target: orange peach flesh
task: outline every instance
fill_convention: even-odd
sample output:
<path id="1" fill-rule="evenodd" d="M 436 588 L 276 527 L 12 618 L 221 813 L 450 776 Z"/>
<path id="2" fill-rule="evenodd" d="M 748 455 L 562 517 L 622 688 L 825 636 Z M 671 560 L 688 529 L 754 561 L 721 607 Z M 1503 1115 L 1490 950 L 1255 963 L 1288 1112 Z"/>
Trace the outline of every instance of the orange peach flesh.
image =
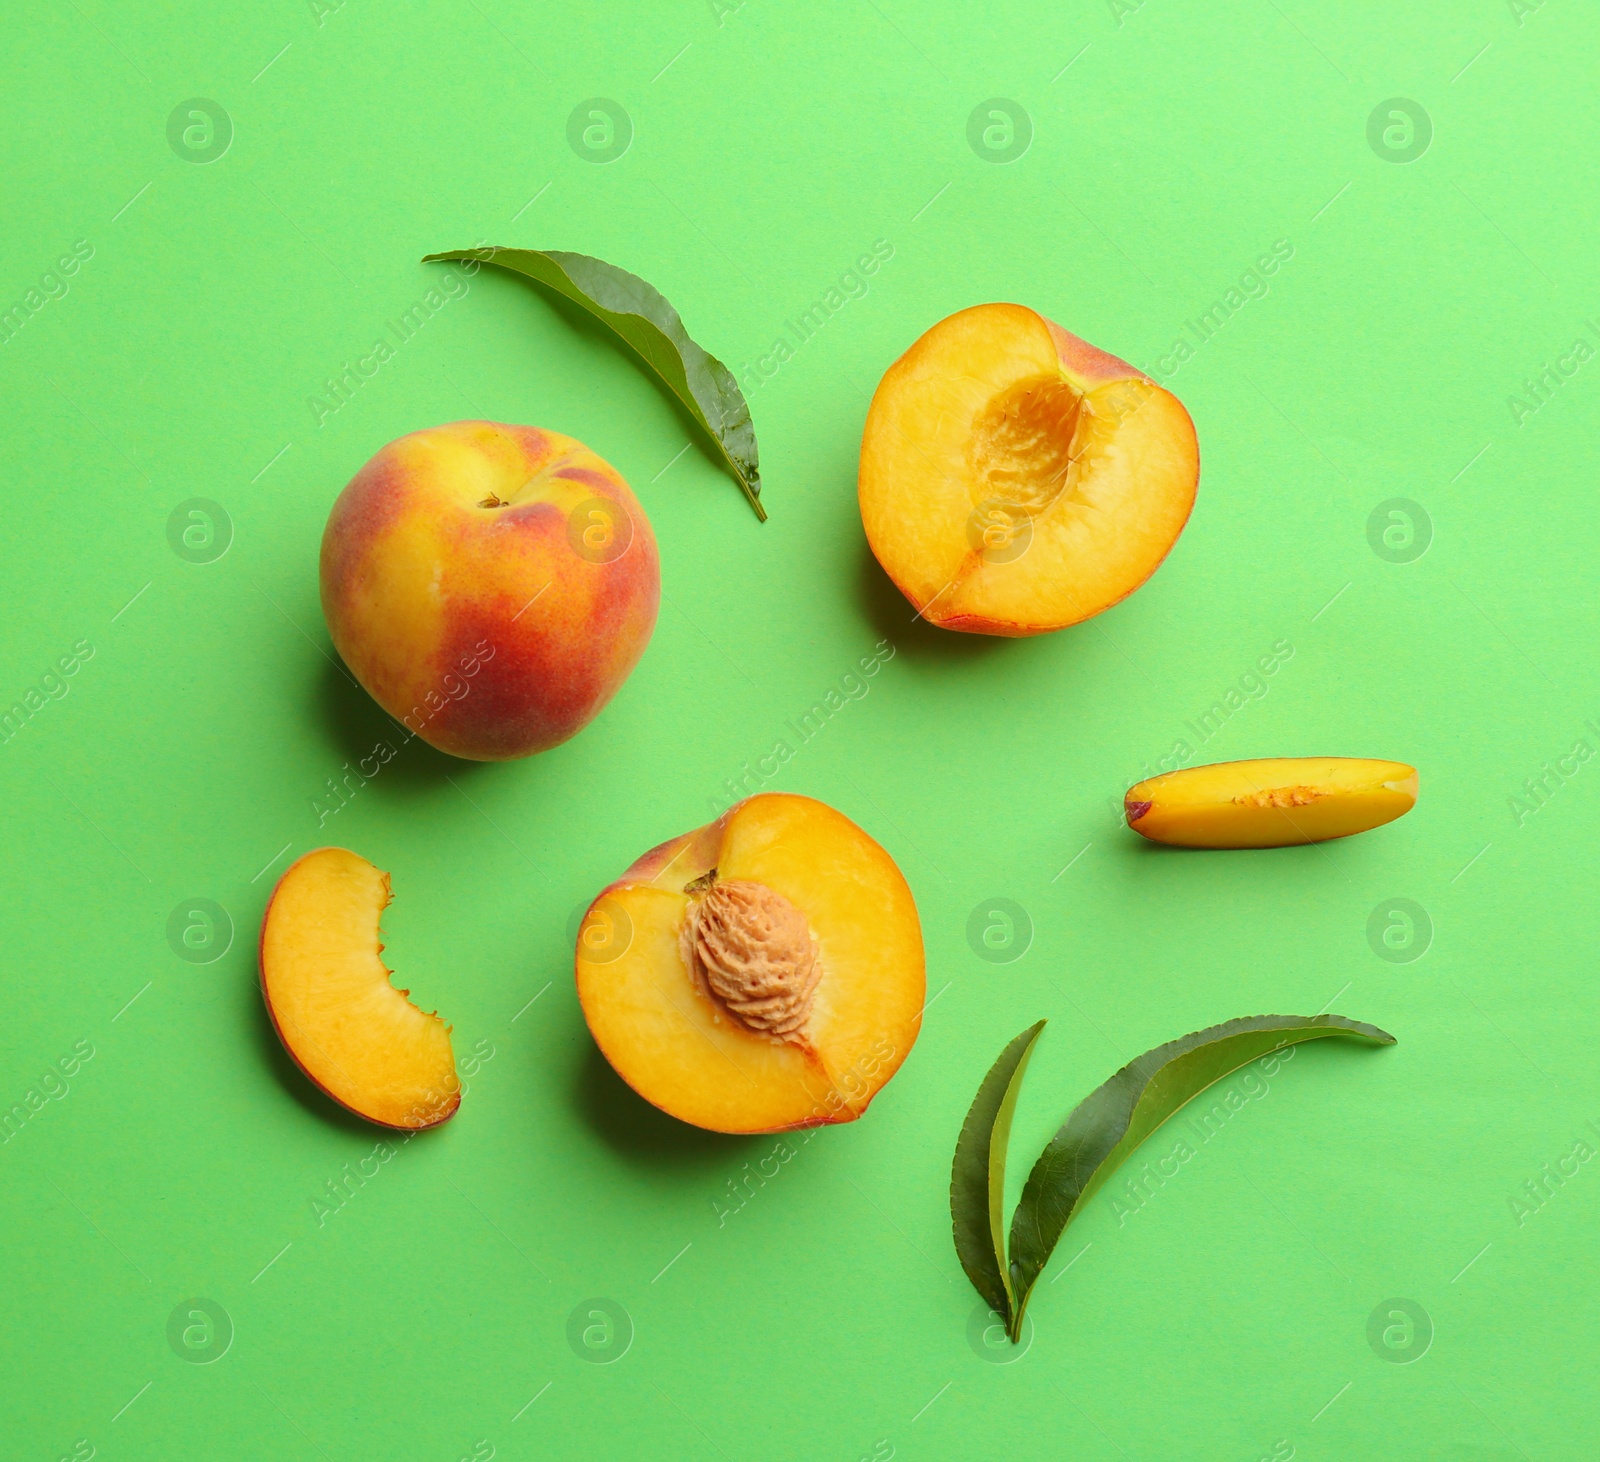
<path id="1" fill-rule="evenodd" d="M 580 934 L 576 959 L 577 990 L 593 1037 L 618 1074 L 640 1095 L 674 1117 L 704 1128 L 729 1133 L 770 1132 L 854 1120 L 904 1060 L 919 1032 L 926 976 L 919 920 L 909 889 L 889 855 L 847 818 L 817 801 L 787 794 L 762 794 L 741 802 L 716 822 L 652 850 L 594 901 Z M 681 934 L 691 899 L 684 886 L 715 869 L 719 879 L 755 880 L 777 891 L 805 913 L 824 968 L 801 1041 L 782 1041 L 747 1029 L 695 980 L 684 960 Z"/>
<path id="2" fill-rule="evenodd" d="M 1194 848 L 1260 848 L 1304 844 L 1348 836 L 1386 824 L 1412 809 L 1418 794 L 1418 774 L 1412 766 L 1394 761 L 1352 758 L 1286 758 L 1242 761 L 1187 768 L 1140 782 L 1124 795 L 1128 826 L 1153 841 Z"/>
<path id="3" fill-rule="evenodd" d="M 1171 548 L 1191 513 L 1200 460 L 1193 424 L 1178 400 L 1134 369 L 1021 305 L 992 303 L 961 311 L 929 329 L 886 373 L 873 398 L 862 442 L 859 503 L 869 543 L 887 573 L 926 620 L 950 629 L 1019 637 L 1063 628 L 1109 608 L 1148 578 Z"/>
<path id="4" fill-rule="evenodd" d="M 325 848 L 304 855 L 285 872 L 269 902 L 261 933 L 260 958 L 263 993 L 274 1025 L 288 1053 L 320 1089 L 355 1113 L 375 1123 L 401 1129 L 426 1128 L 446 1120 L 460 1103 L 448 1026 L 435 1014 L 424 1013 L 395 988 L 381 959 L 380 915 L 391 898 L 388 875 L 347 849 Z"/>

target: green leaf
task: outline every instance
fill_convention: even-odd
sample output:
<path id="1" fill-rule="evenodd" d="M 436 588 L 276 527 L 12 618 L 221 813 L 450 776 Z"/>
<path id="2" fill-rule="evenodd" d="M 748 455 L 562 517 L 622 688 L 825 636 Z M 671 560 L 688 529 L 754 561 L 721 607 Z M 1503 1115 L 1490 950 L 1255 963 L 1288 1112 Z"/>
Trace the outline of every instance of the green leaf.
<path id="1" fill-rule="evenodd" d="M 1011 1286 L 1005 1260 L 1003 1210 L 1006 1154 L 1014 1109 L 1029 1056 L 1046 1022 L 1042 1019 L 1010 1041 L 982 1082 L 961 1129 L 953 1163 L 950 1199 L 956 1250 L 968 1277 L 996 1313 L 1009 1319 L 1012 1308 Z"/>
<path id="2" fill-rule="evenodd" d="M 1240 1067 L 1285 1046 L 1322 1037 L 1346 1035 L 1377 1045 L 1393 1045 L 1396 1038 L 1374 1026 L 1330 1014 L 1311 1017 L 1265 1015 L 1232 1020 L 1161 1045 L 1130 1062 L 1077 1106 L 1044 1151 L 1028 1177 L 1010 1229 L 1011 1287 L 1016 1299 L 1011 1315 L 1011 1337 L 1018 1340 L 1028 1297 L 1067 1224 L 1132 1151 L 1197 1094 Z"/>
<path id="3" fill-rule="evenodd" d="M 598 259 L 576 253 L 487 246 L 427 255 L 422 262 L 451 261 L 489 262 L 534 280 L 574 302 L 617 334 L 669 388 L 709 437 L 762 522 L 768 517 L 761 503 L 757 446 L 749 407 L 731 371 L 689 338 L 678 313 L 656 289 L 639 277 Z"/>

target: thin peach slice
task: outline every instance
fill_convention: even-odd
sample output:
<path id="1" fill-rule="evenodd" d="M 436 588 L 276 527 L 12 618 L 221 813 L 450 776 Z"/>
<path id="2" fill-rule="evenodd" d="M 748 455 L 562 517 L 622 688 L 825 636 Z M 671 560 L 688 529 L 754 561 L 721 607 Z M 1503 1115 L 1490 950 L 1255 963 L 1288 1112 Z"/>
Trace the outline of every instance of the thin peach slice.
<path id="1" fill-rule="evenodd" d="M 1181 402 L 1130 365 L 1090 345 L 1024 305 L 997 303 L 967 308 L 933 326 L 886 372 L 873 398 L 863 435 L 858 484 L 860 510 L 869 544 L 882 566 L 924 619 L 948 629 L 1011 636 L 1039 634 L 1076 623 L 1110 607 L 1146 581 L 1172 547 L 1193 509 L 1200 457 L 1193 424 Z"/>
<path id="2" fill-rule="evenodd" d="M 259 941 L 262 988 L 269 1015 L 286 1050 L 316 1086 L 357 1115 L 381 1125 L 409 1131 L 434 1126 L 453 1115 L 461 1100 L 448 1027 L 437 1014 L 424 1013 L 390 983 L 390 971 L 382 964 L 380 918 L 391 897 L 389 876 L 350 850 L 330 846 L 305 854 L 283 874 L 269 901 Z"/>
<path id="3" fill-rule="evenodd" d="M 1410 811 L 1418 795 L 1418 773 L 1412 766 L 1394 761 L 1354 758 L 1305 758 L 1247 760 L 1186 768 L 1140 782 L 1124 794 L 1127 825 L 1148 839 L 1172 845 L 1197 848 L 1261 848 L 1313 843 L 1359 833 L 1388 823 Z"/>
<path id="4" fill-rule="evenodd" d="M 597 897 L 581 926 L 575 958 L 578 993 L 590 1031 L 613 1068 L 640 1096 L 676 1118 L 711 1130 L 733 1133 L 772 1132 L 854 1120 L 900 1066 L 918 1035 L 926 990 L 921 928 L 911 893 L 890 855 L 845 816 L 810 798 L 773 792 L 748 798 L 713 823 L 653 849 Z"/>

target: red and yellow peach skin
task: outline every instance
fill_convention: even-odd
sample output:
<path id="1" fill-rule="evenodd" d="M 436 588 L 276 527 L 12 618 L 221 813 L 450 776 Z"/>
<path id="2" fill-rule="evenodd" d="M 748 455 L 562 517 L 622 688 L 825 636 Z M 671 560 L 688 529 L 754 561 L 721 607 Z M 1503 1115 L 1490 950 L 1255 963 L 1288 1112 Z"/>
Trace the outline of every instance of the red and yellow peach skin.
<path id="1" fill-rule="evenodd" d="M 552 431 L 482 421 L 464 421 L 412 433 L 385 446 L 352 479 L 331 510 L 323 538 L 320 571 L 322 603 L 334 644 L 354 675 L 383 708 L 438 749 L 468 759 L 502 761 L 555 747 L 585 726 L 616 693 L 649 642 L 659 606 L 659 566 L 655 538 L 643 510 L 619 473 L 582 443 Z"/>

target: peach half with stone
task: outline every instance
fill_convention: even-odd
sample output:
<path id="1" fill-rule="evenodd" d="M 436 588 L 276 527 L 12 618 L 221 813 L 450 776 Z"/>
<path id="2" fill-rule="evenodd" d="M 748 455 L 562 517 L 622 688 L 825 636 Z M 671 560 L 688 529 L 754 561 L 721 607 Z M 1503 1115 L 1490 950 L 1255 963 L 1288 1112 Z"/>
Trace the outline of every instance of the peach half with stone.
<path id="1" fill-rule="evenodd" d="M 594 900 L 579 930 L 575 963 L 578 994 L 590 1031 L 613 1069 L 644 1099 L 687 1123 L 727 1133 L 773 1132 L 855 1120 L 904 1061 L 917 1037 L 926 991 L 920 922 L 910 890 L 889 854 L 850 820 L 821 802 L 788 793 L 762 793 L 738 803 L 716 821 L 647 852 Z"/>

